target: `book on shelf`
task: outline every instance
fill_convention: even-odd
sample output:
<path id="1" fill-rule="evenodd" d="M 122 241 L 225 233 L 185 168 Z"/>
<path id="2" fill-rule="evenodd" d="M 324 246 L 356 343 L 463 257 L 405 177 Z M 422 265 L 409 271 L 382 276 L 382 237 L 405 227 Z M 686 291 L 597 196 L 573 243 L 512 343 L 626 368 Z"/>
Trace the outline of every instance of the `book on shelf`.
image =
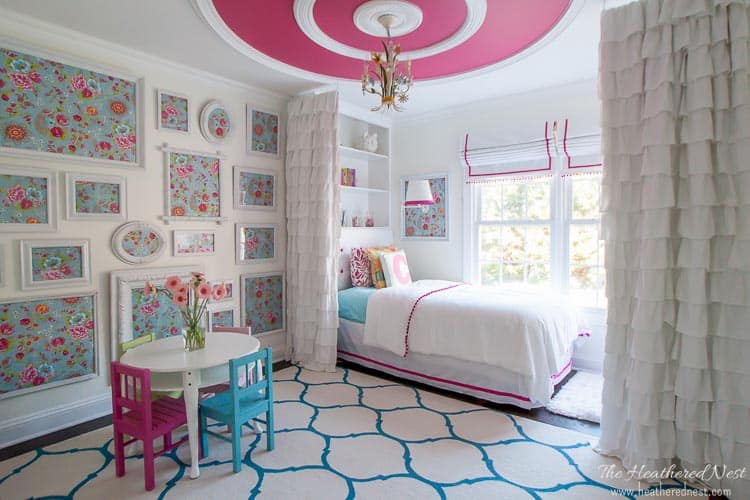
<path id="1" fill-rule="evenodd" d="M 348 186 L 352 187 L 356 186 L 356 169 L 343 167 L 341 169 L 341 186 Z"/>

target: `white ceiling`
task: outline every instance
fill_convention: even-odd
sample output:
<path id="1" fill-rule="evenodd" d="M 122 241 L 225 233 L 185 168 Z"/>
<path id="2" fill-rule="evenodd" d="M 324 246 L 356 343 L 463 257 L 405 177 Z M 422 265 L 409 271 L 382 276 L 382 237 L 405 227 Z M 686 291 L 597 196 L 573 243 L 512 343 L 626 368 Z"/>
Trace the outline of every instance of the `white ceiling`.
<path id="1" fill-rule="evenodd" d="M 166 59 L 289 96 L 321 86 L 321 83 L 292 76 L 273 70 L 247 58 L 229 47 L 205 24 L 188 0 L 0 0 L 0 6 L 48 22 Z M 484 75 L 441 82 L 418 82 L 418 60 L 413 65 L 417 81 L 411 92 L 407 110 L 395 117 L 415 118 L 419 115 L 472 102 L 596 77 L 598 61 L 599 17 L 605 0 L 581 0 L 583 5 L 570 24 L 526 56 Z M 359 83 L 348 82 L 336 84 L 344 101 L 363 107 L 374 106 L 374 96 L 362 96 Z M 614 0 L 608 4 L 623 3 Z"/>

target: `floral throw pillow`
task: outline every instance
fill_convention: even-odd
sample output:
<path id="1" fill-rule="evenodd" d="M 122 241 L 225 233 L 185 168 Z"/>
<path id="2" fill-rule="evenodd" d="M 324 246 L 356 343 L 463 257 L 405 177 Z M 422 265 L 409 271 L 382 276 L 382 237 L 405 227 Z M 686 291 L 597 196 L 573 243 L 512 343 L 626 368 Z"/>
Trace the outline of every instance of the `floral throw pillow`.
<path id="1" fill-rule="evenodd" d="M 370 271 L 370 261 L 367 253 L 364 248 L 352 248 L 350 255 L 350 267 L 352 286 L 357 287 L 368 287 L 372 286 Z"/>
<path id="2" fill-rule="evenodd" d="M 380 259 L 380 255 L 385 252 L 393 252 L 398 249 L 394 246 L 384 246 L 382 247 L 368 247 L 367 252 L 370 262 L 370 271 L 372 282 L 374 287 L 379 289 L 387 286 L 383 272 L 382 265 Z"/>

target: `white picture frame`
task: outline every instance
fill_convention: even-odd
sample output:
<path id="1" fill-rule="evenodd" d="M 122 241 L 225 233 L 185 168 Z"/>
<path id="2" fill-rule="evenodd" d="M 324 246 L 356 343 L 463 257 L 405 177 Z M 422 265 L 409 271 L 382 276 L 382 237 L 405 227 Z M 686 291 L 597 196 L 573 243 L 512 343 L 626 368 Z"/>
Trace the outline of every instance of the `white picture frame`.
<path id="1" fill-rule="evenodd" d="M 6 286 L 7 276 L 6 278 L 5 263 L 5 249 L 4 245 L 0 244 L 0 288 Z"/>
<path id="2" fill-rule="evenodd" d="M 89 251 L 90 243 L 88 239 L 48 239 L 43 240 L 20 240 L 21 289 L 25 291 L 43 288 L 55 288 L 87 285 L 91 284 L 91 275 Z M 74 258 L 71 263 L 76 267 L 80 267 L 80 277 L 70 278 L 64 278 L 64 275 L 73 272 L 70 265 L 65 262 L 66 256 L 62 254 L 47 256 L 44 252 L 39 253 L 36 262 L 45 264 L 50 263 L 50 267 L 43 274 L 41 268 L 38 273 L 35 267 L 35 254 L 40 249 L 45 248 L 55 249 L 68 248 L 78 248 L 80 257 L 77 265 Z M 35 279 L 36 276 L 49 276 L 51 279 Z M 49 261 L 54 260 L 54 264 Z"/>
<path id="3" fill-rule="evenodd" d="M 166 89 L 157 88 L 156 91 L 156 122 L 157 130 L 172 132 L 180 134 L 189 134 L 191 131 L 191 105 L 189 96 L 178 92 L 174 92 Z M 163 100 L 164 95 L 172 96 L 186 101 L 186 130 L 182 130 L 166 126 L 162 122 L 162 116 L 161 116 Z"/>
<path id="4" fill-rule="evenodd" d="M 106 165 L 116 167 L 145 168 L 145 157 L 144 78 L 131 75 L 123 72 L 118 69 L 73 56 L 44 49 L 38 46 L 7 37 L 0 37 L 0 47 L 13 50 L 33 56 L 42 58 L 74 67 L 80 69 L 88 70 L 129 81 L 135 85 L 136 141 L 135 161 L 130 162 L 126 161 L 64 154 L 42 151 L 30 150 L 0 146 L 0 154 L 5 156 L 29 159 L 69 162 L 102 166 Z"/>
<path id="5" fill-rule="evenodd" d="M 234 302 L 237 292 L 236 284 L 234 279 L 226 279 L 222 280 L 220 279 L 218 280 L 213 280 L 209 281 L 209 284 L 213 290 L 214 287 L 223 283 L 227 286 L 230 291 L 226 297 L 220 300 L 213 299 L 213 296 L 209 298 L 209 304 L 213 304 L 230 302 Z"/>
<path id="6" fill-rule="evenodd" d="M 275 211 L 278 190 L 277 186 L 278 176 L 274 170 L 234 165 L 233 170 L 233 206 L 235 210 L 256 210 Z M 270 205 L 262 205 L 246 203 L 247 197 L 245 192 L 241 188 L 241 183 L 243 174 L 253 174 L 272 178 L 272 187 L 271 192 L 272 201 Z"/>
<path id="7" fill-rule="evenodd" d="M 204 152 L 172 147 L 165 143 L 160 148 L 164 154 L 164 185 L 165 213 L 160 218 L 166 225 L 176 221 L 199 222 L 214 222 L 221 225 L 227 218 L 224 213 L 224 201 L 222 197 L 221 181 L 223 174 L 222 175 L 221 163 L 224 157 L 221 152 L 217 151 L 214 153 Z M 217 178 L 216 182 L 218 197 L 217 203 L 218 211 L 218 215 L 214 216 L 182 215 L 178 214 L 177 210 L 183 208 L 179 206 L 172 207 L 172 189 L 173 185 L 170 172 L 171 160 L 171 155 L 173 153 L 187 157 L 194 156 L 198 156 L 204 158 L 214 159 L 218 161 L 218 167 L 216 172 Z"/>
<path id="8" fill-rule="evenodd" d="M 55 232 L 57 229 L 57 174 L 51 170 L 33 167 L 12 167 L 0 165 L 0 175 L 17 176 L 42 179 L 45 179 L 47 204 L 45 215 L 47 219 L 47 223 L 36 223 L 2 222 L 0 219 L 0 232 Z M 1 181 L 0 183 L 0 197 L 6 197 L 8 193 L 4 193 Z M 26 196 L 29 189 L 24 190 L 23 198 L 28 199 Z M 20 204 L 24 200 L 19 200 Z"/>
<path id="9" fill-rule="evenodd" d="M 163 286 L 167 277 L 178 276 L 183 282 L 187 282 L 191 277 L 191 272 L 203 272 L 203 267 L 198 265 L 190 266 L 177 266 L 157 268 L 150 268 L 116 271 L 110 272 L 110 313 L 111 359 L 118 359 L 119 353 L 119 346 L 123 343 L 133 339 L 133 309 L 132 294 L 133 290 L 144 286 L 147 281 L 156 286 Z"/>
<path id="10" fill-rule="evenodd" d="M 160 229 L 153 225 L 143 221 L 132 221 L 118 227 L 111 238 L 111 248 L 115 255 L 122 261 L 129 264 L 142 264 L 151 262 L 157 259 L 163 254 L 169 243 L 164 234 Z M 152 233 L 159 246 L 155 251 L 145 255 L 136 249 L 129 251 L 125 246 L 125 238 L 130 232 Z"/>
<path id="11" fill-rule="evenodd" d="M 201 111 L 199 119 L 199 126 L 202 134 L 205 139 L 212 144 L 216 144 L 224 142 L 232 133 L 234 125 L 227 109 L 223 102 L 218 100 L 212 100 L 206 103 Z M 211 113 L 216 110 L 223 110 L 228 122 L 227 130 L 223 136 L 216 135 L 212 132 L 209 121 Z"/>
<path id="12" fill-rule="evenodd" d="M 245 127 L 246 152 L 250 155 L 273 159 L 281 159 L 281 151 L 283 144 L 283 129 L 281 115 L 279 111 L 264 108 L 264 107 L 249 103 L 246 104 Z M 275 116 L 277 121 L 276 144 L 276 152 L 264 151 L 253 147 L 254 126 L 253 113 L 255 111 L 268 115 Z"/>
<path id="13" fill-rule="evenodd" d="M 213 255 L 216 251 L 216 231 L 191 230 L 191 231 L 174 230 L 172 233 L 172 257 L 183 257 Z M 205 251 L 201 250 L 204 237 L 207 242 L 210 234 L 210 251 Z"/>
<path id="14" fill-rule="evenodd" d="M 266 224 L 260 223 L 235 223 L 235 260 L 237 265 L 241 265 L 255 263 L 266 263 L 275 262 L 277 255 L 276 251 L 278 242 L 278 228 L 277 224 L 270 223 Z M 264 240 L 255 244 L 255 248 L 250 249 L 246 241 L 247 234 L 245 229 L 258 230 L 263 230 L 265 234 L 261 234 Z M 266 239 L 267 229 L 272 231 L 271 243 L 272 249 L 272 255 L 265 257 L 247 258 L 254 252 L 265 255 L 265 248 L 256 251 L 259 245 L 263 246 L 267 243 Z"/>
<path id="15" fill-rule="evenodd" d="M 66 219 L 71 220 L 98 220 L 121 221 L 127 220 L 127 181 L 124 176 L 114 175 L 105 175 L 71 172 L 65 172 L 65 179 L 66 205 Z M 115 184 L 118 186 L 119 199 L 119 213 L 104 213 L 82 212 L 77 211 L 77 185 L 82 182 L 89 182 L 103 184 Z"/>
<path id="16" fill-rule="evenodd" d="M 399 208 L 400 212 L 400 238 L 403 240 L 442 241 L 450 241 L 450 177 L 448 172 L 424 174 L 400 177 L 400 204 Z M 404 204 L 407 182 L 413 180 L 431 180 L 434 179 L 444 179 L 445 186 L 443 199 L 445 228 L 445 236 L 415 236 L 406 234 L 407 228 L 407 210 L 421 210 L 416 207 L 405 207 Z"/>
<path id="17" fill-rule="evenodd" d="M 268 271 L 270 272 L 248 273 L 240 275 L 240 326 L 251 326 L 251 332 L 253 336 L 264 336 L 284 332 L 286 327 L 286 280 L 284 271 Z M 280 305 L 281 309 L 280 326 L 279 328 L 261 331 L 254 325 L 247 325 L 247 312 L 248 302 L 246 290 L 247 279 L 251 279 L 271 277 L 276 277 L 277 276 L 281 278 L 282 295 Z"/>
<path id="18" fill-rule="evenodd" d="M 213 331 L 214 323 L 214 319 L 213 314 L 216 313 L 226 312 L 228 311 L 232 312 L 232 325 L 221 325 L 226 326 L 235 327 L 239 326 L 240 318 L 239 307 L 235 304 L 231 304 L 229 305 L 212 305 L 208 306 L 206 315 L 208 324 L 207 328 L 209 332 Z"/>

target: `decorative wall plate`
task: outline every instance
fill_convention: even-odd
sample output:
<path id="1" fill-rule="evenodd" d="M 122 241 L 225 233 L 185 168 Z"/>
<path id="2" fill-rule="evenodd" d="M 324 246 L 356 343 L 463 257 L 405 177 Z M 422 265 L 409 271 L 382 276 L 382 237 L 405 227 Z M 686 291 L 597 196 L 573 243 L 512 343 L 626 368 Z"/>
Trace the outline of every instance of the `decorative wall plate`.
<path id="1" fill-rule="evenodd" d="M 218 143 L 223 141 L 231 133 L 231 121 L 228 113 L 223 103 L 217 100 L 212 100 L 204 106 L 200 116 L 200 128 L 202 133 L 206 140 L 212 143 Z"/>
<path id="2" fill-rule="evenodd" d="M 161 231 L 155 227 L 145 222 L 139 221 L 127 223 L 119 227 L 112 236 L 112 249 L 116 256 L 124 262 L 131 264 L 139 264 L 151 262 L 158 258 L 168 245 L 168 243 Z"/>

